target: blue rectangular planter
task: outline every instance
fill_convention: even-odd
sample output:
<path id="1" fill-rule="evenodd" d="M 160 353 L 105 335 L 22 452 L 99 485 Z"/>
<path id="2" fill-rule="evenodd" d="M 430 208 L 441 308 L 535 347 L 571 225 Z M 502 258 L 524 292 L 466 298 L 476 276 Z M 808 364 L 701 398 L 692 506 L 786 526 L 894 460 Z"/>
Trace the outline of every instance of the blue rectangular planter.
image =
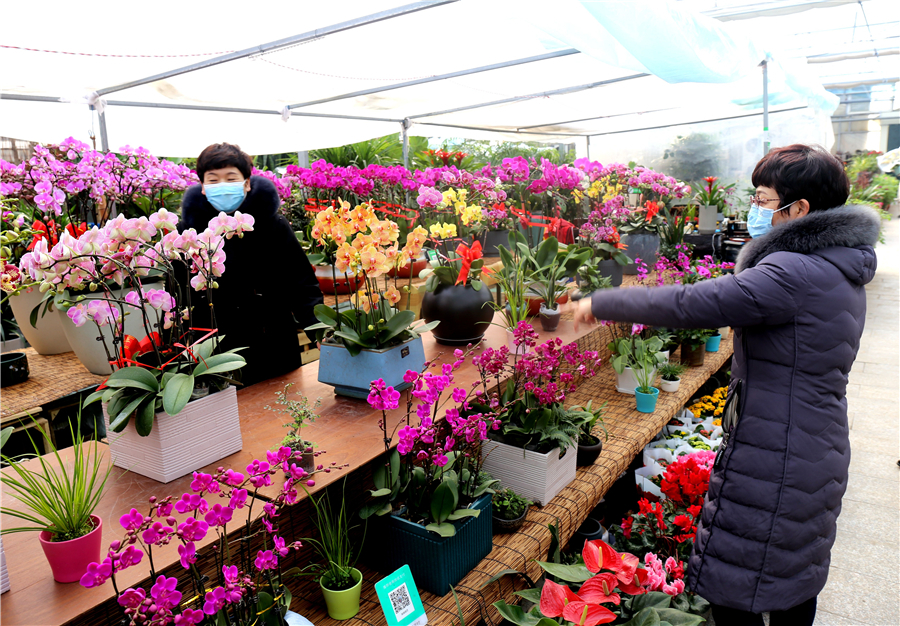
<path id="1" fill-rule="evenodd" d="M 491 493 L 476 500 L 469 508 L 481 510 L 479 517 L 468 517 L 454 523 L 458 532 L 452 537 L 441 537 L 435 533 L 428 531 L 423 526 L 393 515 L 375 519 L 384 520 L 384 524 L 379 524 L 375 548 L 371 554 L 374 567 L 383 572 L 389 573 L 408 563 L 418 588 L 442 597 L 492 551 L 492 540 Z"/>
<path id="2" fill-rule="evenodd" d="M 420 336 L 403 344 L 382 350 L 363 350 L 354 358 L 343 345 L 322 343 L 319 362 L 318 381 L 335 387 L 335 394 L 364 399 L 368 396 L 371 381 L 382 378 L 387 385 L 399 390 L 407 388 L 410 384 L 404 383 L 403 377 L 407 370 L 421 371 L 425 362 L 423 343 Z"/>

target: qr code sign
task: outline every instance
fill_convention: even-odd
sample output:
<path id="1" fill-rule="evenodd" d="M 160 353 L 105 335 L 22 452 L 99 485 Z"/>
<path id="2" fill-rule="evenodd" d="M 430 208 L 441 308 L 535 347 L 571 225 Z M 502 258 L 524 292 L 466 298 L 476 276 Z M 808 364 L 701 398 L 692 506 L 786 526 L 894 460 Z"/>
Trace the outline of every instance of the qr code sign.
<path id="1" fill-rule="evenodd" d="M 405 582 L 398 587 L 388 593 L 388 596 L 397 621 L 399 622 L 413 612 L 413 604 Z"/>

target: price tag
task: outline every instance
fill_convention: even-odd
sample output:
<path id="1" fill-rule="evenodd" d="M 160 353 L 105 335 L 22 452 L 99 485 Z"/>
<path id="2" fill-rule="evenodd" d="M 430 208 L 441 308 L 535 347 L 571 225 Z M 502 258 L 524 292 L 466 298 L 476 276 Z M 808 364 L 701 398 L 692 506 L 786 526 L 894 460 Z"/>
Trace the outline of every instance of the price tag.
<path id="1" fill-rule="evenodd" d="M 387 621 L 388 626 L 426 626 L 428 619 L 408 565 L 405 565 L 374 585 Z"/>
<path id="2" fill-rule="evenodd" d="M 429 262 L 434 262 L 438 261 L 438 252 L 434 249 L 425 249 L 424 251 Z"/>

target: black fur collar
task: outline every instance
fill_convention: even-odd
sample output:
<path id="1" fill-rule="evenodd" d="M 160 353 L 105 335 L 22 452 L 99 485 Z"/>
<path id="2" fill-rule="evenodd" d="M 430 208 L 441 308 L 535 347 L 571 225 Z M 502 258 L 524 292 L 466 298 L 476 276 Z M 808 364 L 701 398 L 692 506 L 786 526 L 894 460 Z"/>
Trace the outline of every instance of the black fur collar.
<path id="1" fill-rule="evenodd" d="M 865 245 L 874 246 L 878 239 L 881 222 L 881 218 L 875 210 L 867 206 L 853 205 L 845 205 L 837 208 L 810 213 L 803 217 L 780 224 L 772 228 L 770 232 L 745 244 L 740 253 L 736 264 L 735 273 L 754 267 L 770 254 L 782 251 L 809 254 L 821 249 L 839 247 L 854 248 Z"/>

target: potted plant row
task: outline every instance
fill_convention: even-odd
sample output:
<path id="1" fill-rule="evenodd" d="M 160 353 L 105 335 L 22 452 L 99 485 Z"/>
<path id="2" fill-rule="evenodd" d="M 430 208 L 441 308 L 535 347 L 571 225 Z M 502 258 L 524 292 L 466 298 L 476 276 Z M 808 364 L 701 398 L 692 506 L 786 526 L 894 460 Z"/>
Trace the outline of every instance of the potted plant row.
<path id="1" fill-rule="evenodd" d="M 115 370 L 99 390 L 90 396 L 84 404 L 101 400 L 110 432 L 110 447 L 114 464 L 165 483 L 240 450 L 242 443 L 233 375 L 246 364 L 236 350 L 217 353 L 219 342 L 216 329 L 191 327 L 189 291 L 182 282 L 190 275 L 190 287 L 198 291 L 214 290 L 224 269 L 224 247 L 226 240 L 253 229 L 254 217 L 238 212 L 216 216 L 202 234 L 191 228 L 180 234 L 176 231 L 177 216 L 163 208 L 146 217 L 127 219 L 121 215 L 99 227 L 83 231 L 77 238 L 66 233 L 51 250 L 42 239 L 20 261 L 44 291 L 57 291 L 56 302 L 74 326 L 93 329 L 96 345 L 102 346 L 105 362 Z M 128 333 L 129 320 L 144 332 L 142 340 Z M 152 281 L 162 288 L 149 288 Z"/>
<path id="2" fill-rule="evenodd" d="M 373 408 L 382 412 L 381 428 L 387 454 L 373 472 L 374 489 L 370 491 L 371 500 L 360 512 L 361 517 L 372 520 L 368 535 L 378 537 L 369 543 L 369 557 L 374 567 L 388 573 L 407 563 L 419 587 L 440 596 L 447 594 L 492 548 L 491 518 L 489 513 L 495 480 L 484 474 L 478 450 L 489 430 L 500 427 L 493 411 L 480 412 L 466 408 L 475 400 L 474 391 L 453 386 L 454 373 L 469 356 L 458 349 L 454 352 L 457 360 L 434 373 L 429 362 L 423 371 L 409 370 L 404 377 L 412 386 L 407 392 L 405 407 L 400 410 L 400 393 L 380 379 L 372 381 L 368 402 Z M 391 449 L 395 436 L 396 448 Z"/>

